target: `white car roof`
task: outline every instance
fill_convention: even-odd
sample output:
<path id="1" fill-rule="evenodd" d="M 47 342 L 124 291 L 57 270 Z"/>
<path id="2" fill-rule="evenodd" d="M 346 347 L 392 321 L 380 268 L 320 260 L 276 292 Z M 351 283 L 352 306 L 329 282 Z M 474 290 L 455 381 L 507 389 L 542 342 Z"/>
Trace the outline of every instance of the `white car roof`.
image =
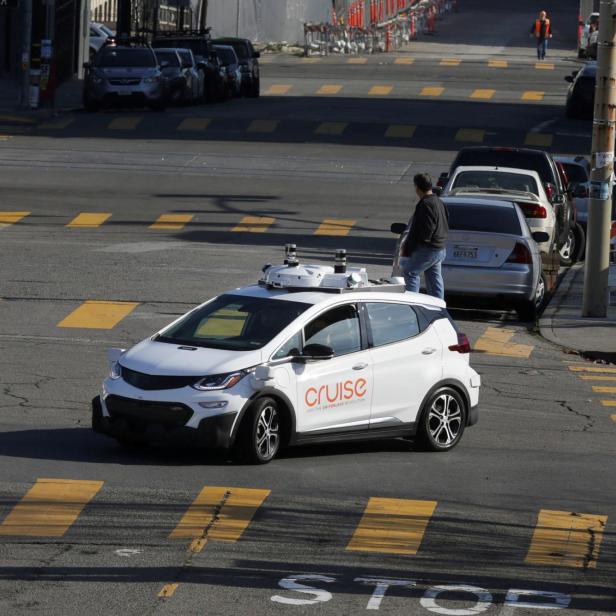
<path id="1" fill-rule="evenodd" d="M 513 168 L 500 166 L 487 166 L 460 166 L 455 169 L 453 176 L 457 176 L 460 172 L 471 171 L 484 171 L 510 173 L 522 175 L 529 175 L 536 179 L 539 183 L 541 183 L 539 174 L 535 171 L 517 168 Z"/>

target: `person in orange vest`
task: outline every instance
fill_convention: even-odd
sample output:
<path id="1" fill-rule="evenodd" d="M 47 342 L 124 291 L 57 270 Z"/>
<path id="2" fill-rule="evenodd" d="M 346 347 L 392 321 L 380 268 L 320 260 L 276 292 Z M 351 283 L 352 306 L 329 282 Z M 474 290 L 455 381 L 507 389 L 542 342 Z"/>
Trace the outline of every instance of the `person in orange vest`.
<path id="1" fill-rule="evenodd" d="M 535 36 L 537 44 L 537 56 L 539 60 L 543 60 L 545 57 L 547 49 L 547 45 L 548 39 L 552 38 L 551 26 L 550 21 L 547 17 L 546 11 L 541 11 L 539 14 L 539 18 L 535 20 L 535 21 L 531 27 L 530 35 Z"/>

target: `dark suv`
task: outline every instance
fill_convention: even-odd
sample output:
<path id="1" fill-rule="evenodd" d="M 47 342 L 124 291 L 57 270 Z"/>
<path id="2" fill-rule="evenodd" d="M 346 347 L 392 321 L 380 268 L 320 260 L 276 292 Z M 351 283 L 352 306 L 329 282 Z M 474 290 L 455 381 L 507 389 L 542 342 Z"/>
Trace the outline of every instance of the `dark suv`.
<path id="1" fill-rule="evenodd" d="M 567 75 L 564 79 L 571 84 L 567 92 L 566 109 L 566 115 L 570 118 L 592 118 L 594 108 L 594 104 L 596 80 L 596 62 L 588 62 L 580 69 L 574 70 L 571 75 Z"/>
<path id="2" fill-rule="evenodd" d="M 244 96 L 253 97 L 259 97 L 260 93 L 260 76 L 258 59 L 261 53 L 255 50 L 250 40 L 246 39 L 230 37 L 225 37 L 212 40 L 212 44 L 221 45 L 228 45 L 233 47 L 238 57 L 242 74 L 242 87 Z"/>
<path id="3" fill-rule="evenodd" d="M 152 48 L 183 48 L 191 50 L 197 63 L 197 68 L 204 72 L 205 88 L 205 96 L 208 101 L 220 101 L 228 98 L 230 89 L 226 72 L 214 48 L 209 34 L 173 34 L 172 36 L 158 35 L 152 40 Z"/>
<path id="4" fill-rule="evenodd" d="M 574 208 L 568 188 L 563 183 L 562 177 L 555 162 L 550 154 L 544 151 L 527 148 L 471 146 L 463 148 L 459 151 L 450 168 L 450 172 L 441 174 L 438 185 L 444 187 L 450 174 L 459 166 L 498 166 L 536 171 L 542 180 L 547 195 L 555 210 L 557 225 L 556 243 L 564 265 L 569 265 L 568 259 L 563 259 L 563 249 L 567 255 L 571 252 L 568 247 L 571 241 L 577 241 L 576 236 Z"/>

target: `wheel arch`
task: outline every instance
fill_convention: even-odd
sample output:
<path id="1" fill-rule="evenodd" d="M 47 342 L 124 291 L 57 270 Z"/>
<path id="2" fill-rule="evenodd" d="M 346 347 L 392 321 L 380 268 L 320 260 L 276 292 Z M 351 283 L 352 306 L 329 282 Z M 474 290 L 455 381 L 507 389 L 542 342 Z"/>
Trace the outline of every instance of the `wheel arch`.
<path id="1" fill-rule="evenodd" d="M 470 396 L 466 388 L 462 382 L 456 379 L 448 378 L 440 381 L 430 389 L 423 399 L 420 406 L 420 412 L 417 419 L 417 425 L 419 425 L 427 409 L 427 402 L 435 392 L 444 387 L 450 387 L 460 394 L 464 402 L 466 414 L 465 423 L 466 427 L 470 425 L 471 409 Z"/>

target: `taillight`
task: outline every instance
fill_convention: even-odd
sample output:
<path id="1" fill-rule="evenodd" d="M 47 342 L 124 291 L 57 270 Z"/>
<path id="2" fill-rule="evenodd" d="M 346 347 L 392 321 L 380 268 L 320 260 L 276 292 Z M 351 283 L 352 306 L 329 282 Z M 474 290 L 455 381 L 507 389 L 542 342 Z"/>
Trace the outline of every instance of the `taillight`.
<path id="1" fill-rule="evenodd" d="M 616 236 L 616 221 L 613 221 L 611 225 L 610 235 L 610 239 L 615 238 Z"/>
<path id="2" fill-rule="evenodd" d="M 539 204 L 531 203 L 518 202 L 517 205 L 519 205 L 524 213 L 525 217 L 530 218 L 536 218 L 543 219 L 547 218 L 547 209 L 543 206 Z"/>
<path id="3" fill-rule="evenodd" d="M 471 347 L 470 342 L 465 334 L 461 333 L 457 333 L 458 342 L 456 345 L 452 345 L 448 347 L 450 351 L 466 354 L 471 352 Z"/>
<path id="4" fill-rule="evenodd" d="M 530 264 L 532 263 L 532 256 L 527 246 L 523 243 L 517 242 L 514 247 L 513 251 L 507 260 L 507 263 Z"/>

